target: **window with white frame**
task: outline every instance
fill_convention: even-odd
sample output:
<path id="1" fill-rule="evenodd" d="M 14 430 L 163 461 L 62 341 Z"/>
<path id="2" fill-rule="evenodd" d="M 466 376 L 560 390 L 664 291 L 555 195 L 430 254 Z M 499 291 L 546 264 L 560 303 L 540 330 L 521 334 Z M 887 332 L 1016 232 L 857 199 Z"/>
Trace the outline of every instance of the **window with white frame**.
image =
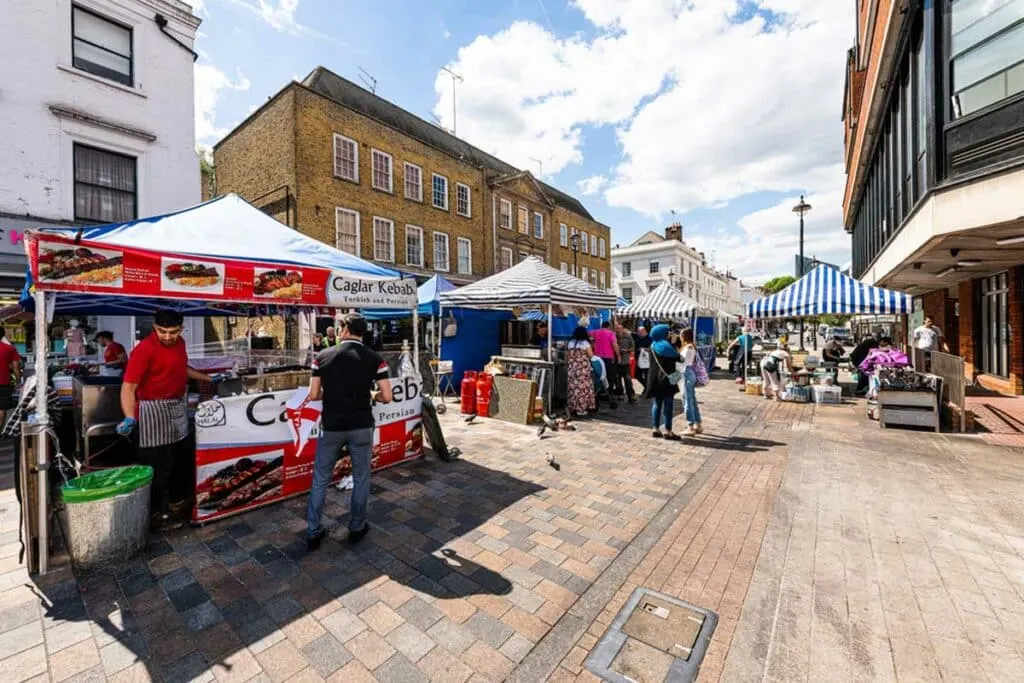
<path id="1" fill-rule="evenodd" d="M 581 275 L 581 279 L 585 282 L 589 280 L 589 271 L 588 267 L 584 266 L 582 268 Z"/>
<path id="2" fill-rule="evenodd" d="M 513 249 L 506 247 L 501 247 L 501 269 L 505 270 L 512 267 L 513 259 Z"/>
<path id="3" fill-rule="evenodd" d="M 606 241 L 604 237 L 599 238 L 599 258 L 606 258 Z"/>
<path id="4" fill-rule="evenodd" d="M 598 237 L 596 234 L 591 236 L 590 252 L 592 256 L 598 256 Z"/>
<path id="5" fill-rule="evenodd" d="M 334 134 L 334 176 L 358 183 L 358 143 L 354 140 L 338 134 Z"/>
<path id="6" fill-rule="evenodd" d="M 598 273 L 596 270 L 592 270 L 591 275 L 590 282 L 592 286 L 597 287 L 598 281 L 598 276 L 597 278 Z"/>
<path id="7" fill-rule="evenodd" d="M 422 169 L 417 165 L 406 162 L 404 165 L 404 175 L 405 197 L 412 200 L 421 202 L 423 197 L 422 176 Z"/>
<path id="8" fill-rule="evenodd" d="M 534 217 L 533 236 L 539 239 L 543 239 L 544 235 L 544 218 L 542 214 L 534 212 Z"/>
<path id="9" fill-rule="evenodd" d="M 467 275 L 472 274 L 472 243 L 470 239 L 461 237 L 457 239 L 457 273 Z"/>
<path id="10" fill-rule="evenodd" d="M 447 210 L 449 206 L 448 193 L 448 179 L 444 176 L 433 173 L 432 180 L 432 205 L 436 208 Z"/>
<path id="11" fill-rule="evenodd" d="M 419 267 L 424 267 L 424 255 L 423 230 L 420 226 L 406 225 L 406 261 L 407 265 Z"/>
<path id="12" fill-rule="evenodd" d="M 448 234 L 441 232 L 433 232 L 433 252 L 434 270 L 445 272 L 450 271 L 449 246 L 449 238 Z"/>
<path id="13" fill-rule="evenodd" d="M 569 247 L 568 229 L 565 223 L 559 223 L 559 232 L 560 246 L 565 247 Z"/>
<path id="14" fill-rule="evenodd" d="M 660 271 L 660 261 L 649 261 L 649 274 L 658 274 Z"/>
<path id="15" fill-rule="evenodd" d="M 520 206 L 518 209 L 518 232 L 522 234 L 529 234 L 529 208 Z"/>
<path id="16" fill-rule="evenodd" d="M 392 156 L 386 153 L 375 149 L 371 149 L 372 163 L 372 188 L 392 193 L 393 190 L 393 177 Z"/>
<path id="17" fill-rule="evenodd" d="M 374 260 L 388 262 L 394 262 L 394 224 L 391 220 L 374 216 L 373 219 L 373 232 Z"/>
<path id="18" fill-rule="evenodd" d="M 631 262 L 623 262 L 621 265 L 622 277 L 628 277 L 632 275 Z"/>
<path id="19" fill-rule="evenodd" d="M 606 273 L 603 271 L 599 271 L 599 285 L 600 289 L 604 290 L 607 288 L 606 283 Z"/>
<path id="20" fill-rule="evenodd" d="M 471 217 L 471 191 L 469 186 L 461 183 L 457 183 L 457 214 L 467 217 Z"/>
<path id="21" fill-rule="evenodd" d="M 72 8 L 72 63 L 75 68 L 129 86 L 133 86 L 133 33 L 131 28 L 114 22 L 91 11 L 77 6 Z"/>
<path id="22" fill-rule="evenodd" d="M 336 249 L 360 257 L 360 214 L 356 211 L 336 206 Z"/>
<path id="23" fill-rule="evenodd" d="M 560 262 L 560 271 L 563 273 L 568 273 L 568 265 L 567 263 L 563 261 L 564 262 Z"/>
<path id="24" fill-rule="evenodd" d="M 501 199 L 500 201 L 499 216 L 499 227 L 507 229 L 512 229 L 512 204 L 509 200 Z"/>
<path id="25" fill-rule="evenodd" d="M 622 298 L 631 303 L 633 299 L 633 291 L 631 287 L 623 287 L 621 290 L 621 294 Z"/>
<path id="26" fill-rule="evenodd" d="M 580 236 L 580 247 L 582 252 L 586 254 L 589 250 L 588 241 L 588 233 L 584 231 L 581 231 Z"/>

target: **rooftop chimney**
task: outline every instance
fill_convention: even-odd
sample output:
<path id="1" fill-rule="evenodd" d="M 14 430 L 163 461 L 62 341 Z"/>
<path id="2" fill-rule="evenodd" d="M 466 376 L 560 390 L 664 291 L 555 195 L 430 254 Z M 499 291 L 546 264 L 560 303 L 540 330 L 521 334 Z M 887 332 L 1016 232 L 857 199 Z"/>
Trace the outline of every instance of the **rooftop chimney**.
<path id="1" fill-rule="evenodd" d="M 678 221 L 669 225 L 665 228 L 665 240 L 675 240 L 681 242 L 683 241 L 682 232 L 682 225 Z"/>

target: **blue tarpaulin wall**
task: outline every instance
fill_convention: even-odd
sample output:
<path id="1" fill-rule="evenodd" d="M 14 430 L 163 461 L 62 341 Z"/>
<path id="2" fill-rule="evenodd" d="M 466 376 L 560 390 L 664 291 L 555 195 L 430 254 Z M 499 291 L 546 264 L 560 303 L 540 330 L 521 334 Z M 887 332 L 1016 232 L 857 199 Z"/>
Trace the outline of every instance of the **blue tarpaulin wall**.
<path id="1" fill-rule="evenodd" d="M 570 314 L 566 316 L 554 316 L 552 320 L 552 336 L 557 339 L 569 339 L 578 325 L 578 319 L 576 315 Z M 611 318 L 612 310 L 607 309 L 598 311 L 598 315 L 589 316 L 589 325 L 587 329 L 591 331 L 599 329 L 602 322 Z M 539 310 L 532 310 L 520 316 L 519 320 L 547 321 L 547 313 Z"/>
<path id="2" fill-rule="evenodd" d="M 441 359 L 453 361 L 453 381 L 457 388 L 466 370 L 480 371 L 492 356 L 500 354 L 500 323 L 515 318 L 510 311 L 454 308 L 444 310 L 443 329 L 450 317 L 454 317 L 457 324 L 457 335 L 443 338 L 441 344 Z"/>

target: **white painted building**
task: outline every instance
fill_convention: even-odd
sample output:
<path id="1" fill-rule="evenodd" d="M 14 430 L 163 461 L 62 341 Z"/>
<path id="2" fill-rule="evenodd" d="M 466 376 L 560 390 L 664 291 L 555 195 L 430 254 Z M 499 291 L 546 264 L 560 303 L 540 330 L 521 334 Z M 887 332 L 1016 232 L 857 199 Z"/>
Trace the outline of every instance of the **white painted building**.
<path id="1" fill-rule="evenodd" d="M 716 270 L 708 264 L 703 254 L 686 244 L 682 237 L 682 226 L 677 223 L 666 227 L 664 236 L 649 231 L 626 247 L 617 246 L 611 251 L 613 288 L 616 294 L 630 301 L 641 298 L 666 281 L 671 283 L 702 308 L 714 312 L 723 324 L 728 316 L 742 316 L 743 305 L 739 281 L 730 275 Z M 724 333 L 725 325 L 719 324 L 720 334 Z"/>
<path id="2" fill-rule="evenodd" d="M 0 296 L 16 296 L 24 281 L 25 259 L 21 237 L 25 229 L 46 224 L 83 224 L 112 222 L 171 212 L 200 202 L 200 171 L 195 149 L 193 46 L 199 22 L 188 5 L 180 0 L 50 0 L 18 3 L 17 11 L 6 12 L 0 27 L 0 58 L 5 76 L 0 80 Z M 121 341 L 130 340 L 133 321 L 121 318 L 113 331 Z M 202 324 L 192 336 L 190 342 L 201 343 Z M 112 321 L 98 320 L 100 327 L 115 327 Z"/>

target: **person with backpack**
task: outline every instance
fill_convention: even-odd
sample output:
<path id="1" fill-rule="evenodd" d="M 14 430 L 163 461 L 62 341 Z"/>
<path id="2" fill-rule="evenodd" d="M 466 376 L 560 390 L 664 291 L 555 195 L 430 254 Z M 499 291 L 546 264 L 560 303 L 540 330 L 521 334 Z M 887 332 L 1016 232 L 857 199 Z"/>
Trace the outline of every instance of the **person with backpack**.
<path id="1" fill-rule="evenodd" d="M 687 430 L 683 432 L 683 436 L 693 437 L 703 432 L 700 411 L 696 396 L 696 389 L 698 385 L 702 386 L 707 383 L 707 375 L 706 370 L 694 344 L 692 329 L 686 329 L 681 332 L 680 339 L 682 343 L 681 355 L 684 393 L 684 406 L 686 418 L 688 425 Z M 698 374 L 703 375 L 703 381 L 699 381 Z"/>
<path id="2" fill-rule="evenodd" d="M 678 441 L 681 437 L 672 431 L 674 396 L 678 391 L 678 384 L 681 374 L 675 369 L 680 356 L 669 340 L 669 325 L 661 324 L 653 327 L 650 333 L 651 344 L 650 351 L 650 367 L 647 374 L 643 397 L 651 400 L 652 437 Z M 660 427 L 664 423 L 664 432 Z"/>

